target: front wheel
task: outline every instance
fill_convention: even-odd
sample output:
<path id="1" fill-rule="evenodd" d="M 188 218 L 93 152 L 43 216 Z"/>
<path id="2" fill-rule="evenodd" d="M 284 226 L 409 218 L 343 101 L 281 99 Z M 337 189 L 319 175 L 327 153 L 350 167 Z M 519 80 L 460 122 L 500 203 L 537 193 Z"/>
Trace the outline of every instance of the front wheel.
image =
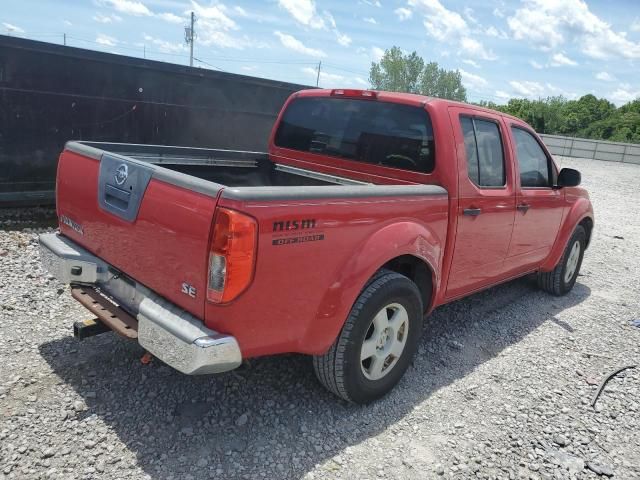
<path id="1" fill-rule="evenodd" d="M 404 276 L 391 271 L 383 270 L 366 286 L 354 304 L 339 336 L 326 354 L 314 357 L 314 370 L 319 380 L 329 391 L 350 402 L 361 404 L 366 404 L 381 397 L 390 391 L 399 381 L 409 365 L 416 350 L 418 341 L 421 335 L 423 306 L 419 290 L 411 280 Z"/>
<path id="2" fill-rule="evenodd" d="M 558 265 L 551 272 L 538 272 L 538 284 L 541 289 L 556 296 L 561 296 L 567 294 L 573 287 L 577 279 L 582 262 L 586 244 L 586 230 L 579 224 L 574 232 Z"/>

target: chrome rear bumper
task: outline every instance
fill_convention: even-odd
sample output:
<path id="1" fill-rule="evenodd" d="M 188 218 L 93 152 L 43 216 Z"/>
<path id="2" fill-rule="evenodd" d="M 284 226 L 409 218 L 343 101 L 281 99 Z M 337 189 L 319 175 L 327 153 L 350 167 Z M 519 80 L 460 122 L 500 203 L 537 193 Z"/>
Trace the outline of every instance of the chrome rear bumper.
<path id="1" fill-rule="evenodd" d="M 138 320 L 138 341 L 141 346 L 155 356 L 180 372 L 191 375 L 218 373 L 234 369 L 241 364 L 242 358 L 238 343 L 234 337 L 219 333 L 204 326 L 203 322 L 142 285 L 114 274 L 115 269 L 105 262 L 87 251 L 69 239 L 58 234 L 44 234 L 39 237 L 42 262 L 49 272 L 63 283 L 87 285 L 97 288 L 103 294 L 109 297 Z"/>

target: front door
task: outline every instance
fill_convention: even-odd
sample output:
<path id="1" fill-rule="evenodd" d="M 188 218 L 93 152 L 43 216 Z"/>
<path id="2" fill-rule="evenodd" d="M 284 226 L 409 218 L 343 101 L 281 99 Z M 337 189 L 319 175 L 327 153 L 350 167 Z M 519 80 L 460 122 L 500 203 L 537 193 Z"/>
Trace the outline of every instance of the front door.
<path id="1" fill-rule="evenodd" d="M 516 158 L 519 175 L 515 222 L 512 240 L 509 250 L 507 263 L 511 269 L 530 270 L 540 264 L 548 255 L 555 241 L 563 215 L 564 199 L 564 191 L 553 187 L 557 173 L 555 166 L 551 158 L 542 147 L 536 137 L 529 130 L 512 124 L 511 129 L 514 154 Z"/>
<path id="2" fill-rule="evenodd" d="M 477 116 L 470 116 L 458 108 L 451 108 L 450 112 L 457 152 L 459 192 L 457 216 L 457 230 L 453 256 L 446 293 L 448 300 L 498 282 L 503 272 L 503 266 L 508 250 L 513 227 L 515 210 L 514 173 L 509 151 L 505 147 L 505 126 L 500 116 L 484 112 Z"/>

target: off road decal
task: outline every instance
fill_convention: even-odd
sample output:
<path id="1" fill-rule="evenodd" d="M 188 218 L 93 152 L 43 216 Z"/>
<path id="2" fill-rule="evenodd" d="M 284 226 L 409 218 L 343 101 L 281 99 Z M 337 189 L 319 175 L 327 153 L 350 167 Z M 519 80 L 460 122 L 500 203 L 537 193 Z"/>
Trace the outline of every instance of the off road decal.
<path id="1" fill-rule="evenodd" d="M 282 245 L 288 245 L 292 244 L 324 240 L 324 234 L 315 234 L 311 235 L 307 235 L 287 237 L 277 238 L 272 240 L 272 244 L 277 246 Z"/>

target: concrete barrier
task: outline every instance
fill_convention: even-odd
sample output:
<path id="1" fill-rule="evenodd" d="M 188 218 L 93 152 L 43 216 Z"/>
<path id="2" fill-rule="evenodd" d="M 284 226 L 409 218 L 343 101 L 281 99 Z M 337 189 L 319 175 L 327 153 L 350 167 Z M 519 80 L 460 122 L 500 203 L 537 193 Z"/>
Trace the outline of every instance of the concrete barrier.
<path id="1" fill-rule="evenodd" d="M 584 158 L 606 161 L 617 162 L 640 164 L 640 145 L 627 143 L 615 142 L 568 137 L 554 135 L 542 134 L 540 136 L 551 153 L 555 155 Z"/>

